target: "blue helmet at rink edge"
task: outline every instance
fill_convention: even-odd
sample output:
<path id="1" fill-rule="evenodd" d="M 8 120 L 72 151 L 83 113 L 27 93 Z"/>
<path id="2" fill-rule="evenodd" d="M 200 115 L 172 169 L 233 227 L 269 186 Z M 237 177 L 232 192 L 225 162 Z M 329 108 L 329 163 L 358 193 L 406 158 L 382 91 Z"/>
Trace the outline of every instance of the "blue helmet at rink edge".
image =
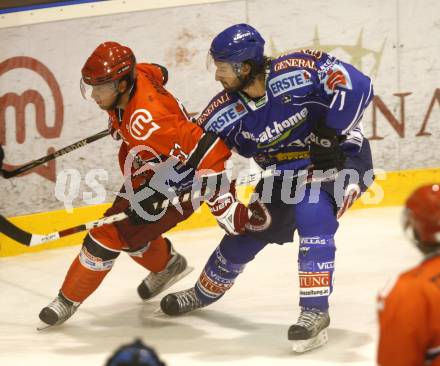
<path id="1" fill-rule="evenodd" d="M 151 348 L 145 345 L 140 339 L 137 339 L 132 343 L 122 346 L 118 349 L 117 349 L 104 366 L 166 366 L 166 364 L 160 360 L 156 352 Z"/>
<path id="2" fill-rule="evenodd" d="M 218 61 L 232 63 L 239 63 L 251 60 L 257 65 L 261 65 L 264 60 L 264 49 L 265 41 L 257 30 L 250 25 L 242 23 L 229 27 L 217 35 L 211 43 L 210 54 L 215 61 Z"/>

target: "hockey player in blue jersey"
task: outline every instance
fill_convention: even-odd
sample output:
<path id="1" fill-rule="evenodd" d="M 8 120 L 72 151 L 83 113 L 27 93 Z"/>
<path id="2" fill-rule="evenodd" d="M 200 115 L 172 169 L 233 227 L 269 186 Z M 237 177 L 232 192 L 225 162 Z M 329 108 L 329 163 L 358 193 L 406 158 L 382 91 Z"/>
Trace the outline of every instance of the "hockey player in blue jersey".
<path id="1" fill-rule="evenodd" d="M 320 346 L 327 341 L 327 328 L 330 322 L 328 298 L 333 289 L 333 275 L 336 250 L 334 236 L 338 228 L 338 218 L 373 181 L 371 153 L 368 140 L 363 136 L 360 120 L 373 95 L 371 80 L 352 66 L 320 51 L 306 50 L 290 53 L 274 59 L 264 56 L 264 40 L 254 28 L 244 23 L 227 28 L 213 39 L 210 50 L 216 71 L 216 80 L 223 85 L 224 91 L 216 95 L 200 115 L 197 122 L 207 131 L 215 132 L 232 148 L 244 157 L 253 158 L 262 169 L 276 168 L 275 177 L 259 181 L 248 209 L 253 213 L 244 235 L 239 235 L 232 222 L 221 242 L 212 254 L 194 287 L 165 296 L 161 302 L 161 308 L 167 315 L 179 315 L 210 304 L 220 299 L 231 286 L 247 264 L 269 243 L 281 244 L 292 241 L 295 229 L 299 236 L 299 303 L 301 310 L 297 323 L 288 328 L 288 339 L 292 341 L 294 351 L 301 352 Z M 306 181 L 304 171 L 314 173 Z M 299 194 L 303 187 L 303 197 Z"/>

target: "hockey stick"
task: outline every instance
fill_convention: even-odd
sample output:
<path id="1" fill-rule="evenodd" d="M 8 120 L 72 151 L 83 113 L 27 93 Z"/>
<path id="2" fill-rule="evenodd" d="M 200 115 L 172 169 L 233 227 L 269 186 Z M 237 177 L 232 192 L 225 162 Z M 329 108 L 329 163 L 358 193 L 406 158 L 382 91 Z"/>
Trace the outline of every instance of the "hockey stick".
<path id="1" fill-rule="evenodd" d="M 124 213 L 120 213 L 115 215 L 92 221 L 73 227 L 63 230 L 45 235 L 31 233 L 21 229 L 8 220 L 2 215 L 0 215 L 0 233 L 26 246 L 30 247 L 42 244 L 59 239 L 63 237 L 84 231 L 107 224 L 108 224 L 125 219 L 128 216 Z"/>
<path id="2" fill-rule="evenodd" d="M 110 134 L 110 132 L 106 129 L 96 134 L 81 140 L 44 157 L 34 160 L 28 163 L 13 170 L 9 171 L 2 169 L 1 172 L 4 178 L 8 179 L 16 176 L 34 168 L 47 162 L 54 159 L 66 154 L 77 149 L 100 139 Z"/>
<path id="3" fill-rule="evenodd" d="M 0 233 L 26 246 L 31 247 L 49 242 L 67 236 L 94 228 L 126 219 L 128 216 L 124 213 L 120 213 L 93 221 L 88 222 L 80 225 L 45 235 L 31 233 L 21 229 L 1 215 L 0 216 Z M 273 171 L 267 170 L 239 178 L 236 182 L 236 186 L 241 185 L 245 185 L 256 181 L 262 178 L 266 178 L 273 175 Z M 176 199 L 171 201 L 167 199 L 159 202 L 156 207 L 166 208 L 172 204 L 177 204 L 177 202 L 185 202 L 196 197 L 200 197 L 202 191 L 197 191 L 192 194 L 188 193 L 184 194 L 182 197 L 176 196 Z"/>
<path id="4" fill-rule="evenodd" d="M 94 228 L 126 219 L 128 216 L 124 212 L 92 221 L 73 227 L 45 235 L 35 234 L 22 230 L 0 214 L 0 233 L 5 235 L 21 244 L 30 247 L 46 243 L 67 236 Z M 261 171 L 237 178 L 235 182 L 236 186 L 246 185 L 269 177 L 278 175 L 276 170 Z M 172 200 L 166 199 L 154 204 L 155 208 L 159 207 L 163 209 L 171 205 L 177 205 L 178 201 L 182 203 L 200 197 L 203 191 L 198 191 L 185 193 L 181 196 L 177 196 Z M 297 176 L 305 178 L 301 184 L 313 182 L 332 180 L 336 179 L 335 175 L 315 179 L 309 174 L 313 171 L 309 169 L 302 172 Z"/>

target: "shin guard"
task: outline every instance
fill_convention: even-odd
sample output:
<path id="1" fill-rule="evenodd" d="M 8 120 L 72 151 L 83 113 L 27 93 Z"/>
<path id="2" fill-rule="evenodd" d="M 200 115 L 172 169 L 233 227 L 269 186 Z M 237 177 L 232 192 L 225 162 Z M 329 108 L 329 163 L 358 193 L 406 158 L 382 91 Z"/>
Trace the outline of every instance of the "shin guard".
<path id="1" fill-rule="evenodd" d="M 120 252 L 111 250 L 92 238 L 89 233 L 85 238 L 80 253 L 73 262 L 68 272 L 61 288 L 61 292 L 65 297 L 73 302 L 81 303 L 96 290 L 106 275 L 114 265 L 115 259 L 119 256 Z"/>

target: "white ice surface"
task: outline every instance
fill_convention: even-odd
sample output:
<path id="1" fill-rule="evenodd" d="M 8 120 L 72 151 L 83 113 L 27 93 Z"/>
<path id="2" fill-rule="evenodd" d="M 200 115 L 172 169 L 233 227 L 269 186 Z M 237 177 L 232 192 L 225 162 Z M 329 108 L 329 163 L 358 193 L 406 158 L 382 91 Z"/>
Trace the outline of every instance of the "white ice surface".
<path id="1" fill-rule="evenodd" d="M 287 340 L 287 328 L 296 321 L 298 313 L 297 244 L 269 245 L 246 268 L 233 287 L 220 301 L 209 307 L 179 318 L 171 318 L 157 312 L 161 295 L 146 304 L 137 298 L 136 287 L 147 273 L 124 253 L 119 257 L 114 268 L 97 291 L 81 306 L 76 314 L 64 325 L 44 332 L 36 332 L 39 310 L 55 297 L 71 262 L 77 254 L 79 247 L 74 247 L 0 259 L 0 366 L 101 366 L 116 347 L 138 336 L 157 350 L 168 366 L 231 365 L 287 365 L 318 366 L 349 365 L 375 365 L 377 334 L 375 298 L 378 290 L 395 274 L 418 263 L 420 255 L 403 236 L 400 226 L 400 207 L 351 211 L 342 218 L 337 238 L 337 251 L 335 289 L 331 299 L 331 325 L 329 331 L 329 343 L 322 348 L 302 355 L 292 354 L 290 344 Z M 187 277 L 167 291 L 181 290 L 194 284 L 206 260 L 223 235 L 220 229 L 212 228 L 176 233 L 169 235 L 177 249 L 185 255 L 195 270 Z"/>

